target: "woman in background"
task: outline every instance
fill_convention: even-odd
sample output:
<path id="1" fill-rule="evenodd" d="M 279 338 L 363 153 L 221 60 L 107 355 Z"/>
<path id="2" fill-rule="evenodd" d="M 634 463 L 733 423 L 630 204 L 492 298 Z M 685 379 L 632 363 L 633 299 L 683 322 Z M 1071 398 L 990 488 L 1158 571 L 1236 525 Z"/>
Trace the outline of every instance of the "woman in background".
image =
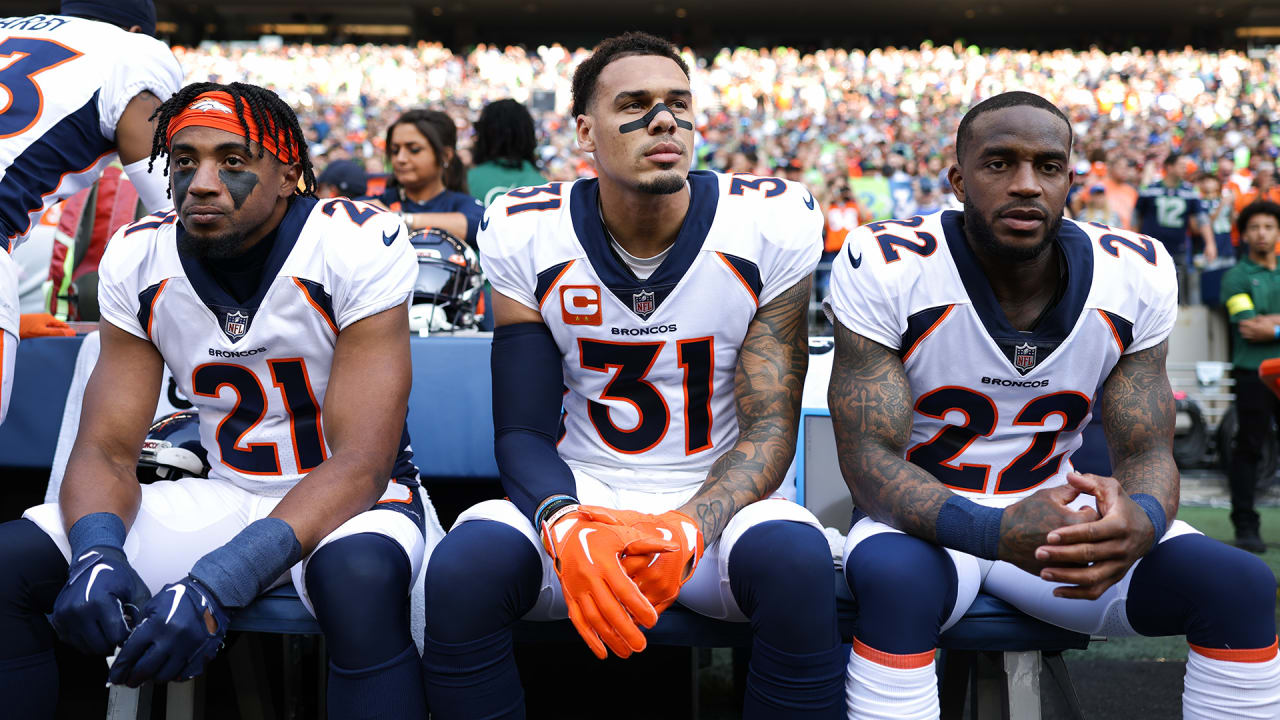
<path id="1" fill-rule="evenodd" d="M 435 227 L 464 239 L 468 245 L 475 247 L 477 230 L 483 217 L 483 206 L 468 194 L 465 168 L 457 156 L 456 142 L 457 130 L 452 118 L 443 112 L 417 109 L 405 112 L 388 129 L 386 135 L 386 154 L 393 174 L 384 193 L 366 199 L 402 215 L 410 232 Z"/>

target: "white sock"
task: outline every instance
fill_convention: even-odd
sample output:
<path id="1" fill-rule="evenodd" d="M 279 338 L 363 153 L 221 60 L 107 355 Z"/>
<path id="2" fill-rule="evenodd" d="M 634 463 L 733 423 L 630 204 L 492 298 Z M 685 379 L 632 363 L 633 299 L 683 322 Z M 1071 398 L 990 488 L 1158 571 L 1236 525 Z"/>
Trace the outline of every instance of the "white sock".
<path id="1" fill-rule="evenodd" d="M 935 720 L 940 714 L 937 681 L 932 651 L 918 654 L 896 655 L 876 650 L 860 642 L 855 638 L 846 673 L 846 691 L 849 720 Z"/>
<path id="2" fill-rule="evenodd" d="M 1277 654 L 1277 645 L 1273 643 L 1269 648 L 1256 650 L 1223 650 L 1191 646 L 1184 683 L 1183 706 L 1183 720 L 1220 720 L 1242 718 L 1262 720 L 1274 720 L 1280 717 L 1280 658 Z"/>

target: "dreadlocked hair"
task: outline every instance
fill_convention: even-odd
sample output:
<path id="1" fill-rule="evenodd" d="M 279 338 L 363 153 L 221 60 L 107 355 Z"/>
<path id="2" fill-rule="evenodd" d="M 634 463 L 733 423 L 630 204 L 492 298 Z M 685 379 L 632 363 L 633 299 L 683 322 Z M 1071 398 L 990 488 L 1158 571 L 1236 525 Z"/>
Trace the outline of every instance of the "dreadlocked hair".
<path id="1" fill-rule="evenodd" d="M 167 135 L 170 122 L 184 111 L 201 94 L 212 91 L 224 91 L 233 99 L 236 116 L 242 127 L 247 128 L 245 117 L 246 108 L 257 128 L 256 137 L 250 137 L 250 132 L 245 132 L 245 150 L 251 154 L 250 141 L 258 142 L 257 158 L 265 155 L 264 133 L 269 133 L 277 148 L 290 148 L 289 161 L 300 163 L 302 171 L 302 187 L 295 192 L 300 195 L 313 196 L 316 188 L 315 174 L 307 149 L 307 145 L 295 113 L 275 92 L 258 86 L 237 82 L 226 85 L 208 82 L 190 84 L 178 91 L 153 112 L 149 120 L 157 120 L 148 167 L 150 173 L 157 158 L 169 156 Z M 163 174 L 168 175 L 167 164 Z"/>

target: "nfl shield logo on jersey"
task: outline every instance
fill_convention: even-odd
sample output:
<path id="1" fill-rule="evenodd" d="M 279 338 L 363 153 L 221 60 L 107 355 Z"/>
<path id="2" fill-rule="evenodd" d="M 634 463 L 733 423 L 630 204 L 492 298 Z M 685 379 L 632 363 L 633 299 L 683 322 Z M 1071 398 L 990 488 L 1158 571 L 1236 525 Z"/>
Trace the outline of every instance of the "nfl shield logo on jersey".
<path id="1" fill-rule="evenodd" d="M 226 334 L 233 339 L 238 339 L 244 335 L 247 331 L 248 317 L 244 312 L 236 311 L 225 316 L 224 325 Z"/>
<path id="2" fill-rule="evenodd" d="M 648 290 L 644 290 L 633 294 L 632 300 L 633 306 L 633 311 L 638 315 L 645 319 L 655 310 L 655 296 L 653 292 Z"/>
<path id="3" fill-rule="evenodd" d="M 1034 368 L 1037 362 L 1036 353 L 1037 347 L 1028 343 L 1024 343 L 1015 347 L 1015 352 L 1013 362 L 1015 368 L 1024 374 L 1028 372 Z"/>

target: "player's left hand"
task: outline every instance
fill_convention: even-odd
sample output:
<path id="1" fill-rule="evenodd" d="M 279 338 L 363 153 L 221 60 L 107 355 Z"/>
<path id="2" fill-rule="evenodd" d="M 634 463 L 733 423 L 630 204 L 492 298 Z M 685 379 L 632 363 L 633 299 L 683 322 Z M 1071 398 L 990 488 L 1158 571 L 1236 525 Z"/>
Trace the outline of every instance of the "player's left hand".
<path id="1" fill-rule="evenodd" d="M 620 520 L 643 532 L 660 536 L 663 540 L 678 543 L 679 550 L 653 554 L 627 555 L 622 560 L 624 569 L 651 603 L 659 615 L 675 601 L 683 584 L 693 575 L 704 552 L 704 538 L 696 523 L 686 514 L 674 509 L 660 515 L 641 513 L 618 514 Z"/>
<path id="2" fill-rule="evenodd" d="M 1100 518 L 1096 521 L 1067 526 L 1050 532 L 1047 536 L 1047 544 L 1036 549 L 1036 557 L 1047 565 L 1040 573 L 1041 579 L 1066 585 L 1054 589 L 1054 596 L 1067 598 L 1096 599 L 1111 586 L 1121 580 L 1133 564 L 1152 548 L 1156 540 L 1151 521 L 1143 509 L 1132 500 L 1115 478 L 1072 472 L 1067 475 L 1068 484 L 1084 493 L 1095 497 Z"/>
<path id="3" fill-rule="evenodd" d="M 110 670 L 108 678 L 111 683 L 137 687 L 146 682 L 161 683 L 192 678 L 200 674 L 221 647 L 229 626 L 229 618 L 215 597 L 198 581 L 189 576 L 183 580 L 166 586 L 143 607 L 138 625 L 125 643 Z"/>
<path id="4" fill-rule="evenodd" d="M 76 333 L 68 324 L 47 313 L 27 313 L 20 315 L 19 335 L 22 339 L 38 337 L 61 336 L 72 336 Z"/>

